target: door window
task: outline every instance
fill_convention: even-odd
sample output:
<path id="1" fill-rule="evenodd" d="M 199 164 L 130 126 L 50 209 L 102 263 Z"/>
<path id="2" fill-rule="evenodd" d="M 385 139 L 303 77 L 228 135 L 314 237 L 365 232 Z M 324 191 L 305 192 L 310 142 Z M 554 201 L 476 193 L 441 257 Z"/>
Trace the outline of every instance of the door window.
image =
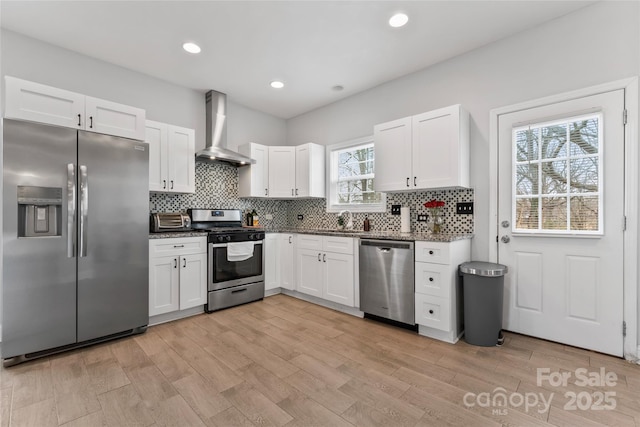
<path id="1" fill-rule="evenodd" d="M 597 113 L 547 122 L 543 122 L 514 127 L 512 135 L 513 159 L 513 225 L 513 233 L 599 235 L 603 234 L 602 215 L 602 175 L 601 171 L 602 151 L 602 120 L 601 113 Z"/>

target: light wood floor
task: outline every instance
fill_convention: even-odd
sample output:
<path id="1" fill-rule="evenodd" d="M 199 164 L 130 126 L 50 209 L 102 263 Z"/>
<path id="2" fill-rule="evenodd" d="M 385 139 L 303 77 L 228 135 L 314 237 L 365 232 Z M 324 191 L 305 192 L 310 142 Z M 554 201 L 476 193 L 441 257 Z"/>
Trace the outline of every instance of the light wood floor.
<path id="1" fill-rule="evenodd" d="M 526 425 L 587 426 L 607 424 L 636 426 L 640 424 L 640 367 L 623 360 L 510 333 L 503 347 L 474 347 L 461 342 L 453 346 L 369 320 L 360 319 L 279 294 L 256 303 L 153 327 L 142 335 L 42 359 L 0 371 L 0 426 L 127 426 L 131 425 L 156 426 L 254 426 L 329 426 Z M 571 403 L 564 393 L 575 393 L 583 406 L 603 392 L 614 392 L 615 410 L 565 410 L 565 404 Z M 578 386 L 574 374 L 579 367 L 588 372 L 616 372 L 616 386 Z M 549 368 L 551 373 L 566 372 L 573 374 L 566 385 L 554 387 L 546 381 L 537 386 L 537 368 Z M 479 405 L 502 391 L 514 405 L 489 407 Z M 526 410 L 518 396 L 532 400 L 534 395 L 552 400 L 548 409 L 540 404 Z"/>

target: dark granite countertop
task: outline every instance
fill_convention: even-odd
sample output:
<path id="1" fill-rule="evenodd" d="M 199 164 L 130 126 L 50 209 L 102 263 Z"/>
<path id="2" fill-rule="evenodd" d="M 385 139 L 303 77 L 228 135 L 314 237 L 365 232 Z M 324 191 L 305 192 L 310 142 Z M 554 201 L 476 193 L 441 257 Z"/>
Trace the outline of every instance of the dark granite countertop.
<path id="1" fill-rule="evenodd" d="M 208 232 L 204 231 L 199 231 L 196 230 L 192 231 L 169 232 L 159 233 L 149 233 L 149 239 L 156 239 L 173 238 L 196 237 L 206 236 Z"/>

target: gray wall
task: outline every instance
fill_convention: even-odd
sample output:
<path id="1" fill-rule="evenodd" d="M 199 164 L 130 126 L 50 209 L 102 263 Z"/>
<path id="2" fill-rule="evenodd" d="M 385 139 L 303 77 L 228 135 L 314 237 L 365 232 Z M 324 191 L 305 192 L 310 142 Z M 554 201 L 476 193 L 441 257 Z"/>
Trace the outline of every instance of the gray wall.
<path id="1" fill-rule="evenodd" d="M 73 91 L 88 95 L 145 109 L 148 119 L 196 129 L 196 149 L 204 148 L 205 141 L 205 114 L 204 93 L 186 88 L 137 72 L 61 48 L 6 30 L 2 30 L 1 52 L 2 56 L 2 75 L 8 75 Z M 282 119 L 233 103 L 229 101 L 228 137 L 230 149 L 248 142 L 256 142 L 267 145 L 282 145 L 286 139 L 286 122 Z"/>
<path id="2" fill-rule="evenodd" d="M 475 189 L 475 237 L 472 247 L 472 258 L 480 260 L 487 259 L 492 240 L 489 235 L 489 116 L 491 109 L 632 76 L 639 74 L 639 35 L 640 14 L 638 2 L 602 2 L 507 39 L 489 45 L 410 75 L 397 79 L 330 105 L 289 120 L 287 141 L 291 146 L 305 141 L 330 144 L 372 134 L 374 124 L 380 123 L 450 105 L 460 103 L 471 113 L 471 184 Z"/>

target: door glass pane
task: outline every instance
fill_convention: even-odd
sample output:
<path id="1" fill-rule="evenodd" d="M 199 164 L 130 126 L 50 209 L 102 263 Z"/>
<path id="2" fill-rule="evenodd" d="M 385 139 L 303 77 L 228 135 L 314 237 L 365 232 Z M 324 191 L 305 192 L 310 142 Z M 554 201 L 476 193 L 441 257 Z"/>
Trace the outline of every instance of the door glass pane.
<path id="1" fill-rule="evenodd" d="M 566 194 L 567 188 L 567 163 L 565 160 L 560 161 L 541 162 L 542 182 L 542 190 L 541 194 Z"/>
<path id="2" fill-rule="evenodd" d="M 556 234 L 563 231 L 573 234 L 593 234 L 601 232 L 602 197 L 600 193 L 601 189 L 601 162 L 602 148 L 601 113 L 580 116 L 576 116 L 562 120 L 527 125 L 513 130 L 513 157 L 514 165 L 513 198 L 515 202 L 513 209 L 513 231 L 548 232 Z"/>
<path id="3" fill-rule="evenodd" d="M 571 206 L 571 230 L 587 230 L 591 231 L 598 230 L 599 226 L 598 222 L 599 196 L 572 196 L 570 200 Z"/>
<path id="4" fill-rule="evenodd" d="M 548 198 L 542 198 L 542 230 L 567 230 L 567 197 L 550 197 Z"/>

